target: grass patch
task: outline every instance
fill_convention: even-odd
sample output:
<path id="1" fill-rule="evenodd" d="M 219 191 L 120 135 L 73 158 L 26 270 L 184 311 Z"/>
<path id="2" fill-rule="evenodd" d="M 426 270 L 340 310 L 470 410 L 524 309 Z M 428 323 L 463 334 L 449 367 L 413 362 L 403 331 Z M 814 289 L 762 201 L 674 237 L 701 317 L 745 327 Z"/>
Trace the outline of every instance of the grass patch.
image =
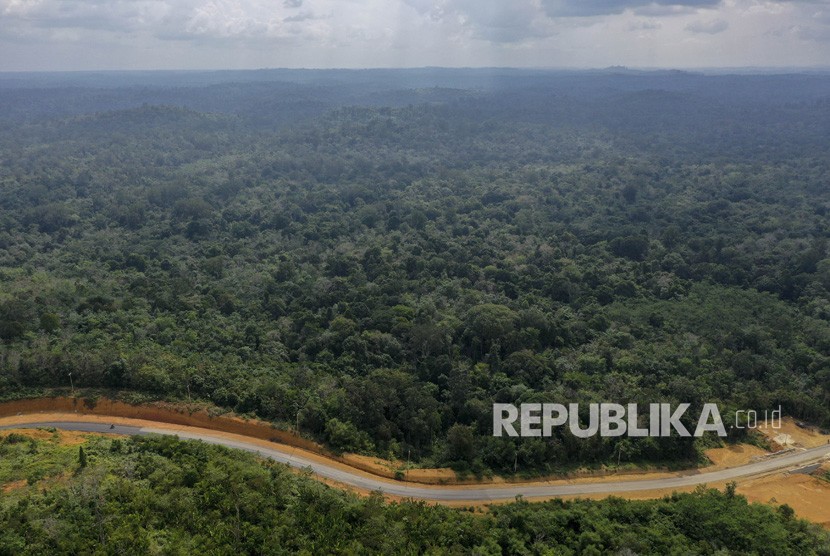
<path id="1" fill-rule="evenodd" d="M 29 485 L 33 485 L 42 480 L 57 477 L 77 465 L 78 451 L 78 445 L 61 445 L 61 434 L 56 431 L 47 431 L 53 433 L 47 439 L 35 438 L 34 434 L 30 435 L 23 433 L 10 433 L 6 435 L 0 435 L 0 484 L 6 484 L 25 479 Z M 83 444 L 93 446 L 99 443 L 97 438 L 95 442 L 88 441 Z M 94 446 L 88 450 L 94 452 Z"/>

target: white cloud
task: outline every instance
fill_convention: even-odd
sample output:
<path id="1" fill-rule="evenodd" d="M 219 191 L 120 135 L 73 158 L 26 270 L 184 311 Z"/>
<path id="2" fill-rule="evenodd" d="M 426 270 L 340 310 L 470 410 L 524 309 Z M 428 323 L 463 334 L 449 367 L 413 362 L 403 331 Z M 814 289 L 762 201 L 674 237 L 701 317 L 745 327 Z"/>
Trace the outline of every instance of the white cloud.
<path id="1" fill-rule="evenodd" d="M 110 1 L 94 0 L 71 1 L 67 0 L 0 0 L 0 19 L 18 27 L 53 28 L 69 28 L 118 31 L 132 31 L 147 25 L 152 25 L 164 17 L 171 10 L 168 2 L 161 0 L 114 0 Z"/>

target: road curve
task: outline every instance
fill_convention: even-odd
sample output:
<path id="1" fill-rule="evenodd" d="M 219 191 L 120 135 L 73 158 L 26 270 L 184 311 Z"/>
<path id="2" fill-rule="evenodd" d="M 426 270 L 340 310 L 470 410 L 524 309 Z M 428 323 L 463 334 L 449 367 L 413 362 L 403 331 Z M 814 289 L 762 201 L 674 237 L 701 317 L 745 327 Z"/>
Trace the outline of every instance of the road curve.
<path id="1" fill-rule="evenodd" d="M 248 442 L 241 437 L 237 440 L 217 435 L 209 429 L 192 429 L 185 431 L 160 428 L 117 425 L 113 428 L 105 423 L 76 421 L 39 421 L 33 416 L 32 420 L 22 423 L 0 426 L 0 429 L 53 427 L 57 429 L 96 433 L 112 433 L 130 435 L 171 435 L 246 451 L 298 468 L 309 469 L 318 476 L 360 489 L 381 492 L 388 495 L 439 502 L 474 502 L 508 500 L 521 496 L 528 498 L 591 495 L 608 495 L 616 493 L 686 488 L 706 483 L 715 483 L 750 477 L 815 462 L 830 455 L 830 444 L 802 451 L 795 452 L 728 469 L 669 477 L 623 481 L 534 485 L 509 484 L 502 486 L 474 487 L 455 487 L 420 485 L 376 478 L 291 454 L 291 449 L 267 448 L 253 442 Z"/>

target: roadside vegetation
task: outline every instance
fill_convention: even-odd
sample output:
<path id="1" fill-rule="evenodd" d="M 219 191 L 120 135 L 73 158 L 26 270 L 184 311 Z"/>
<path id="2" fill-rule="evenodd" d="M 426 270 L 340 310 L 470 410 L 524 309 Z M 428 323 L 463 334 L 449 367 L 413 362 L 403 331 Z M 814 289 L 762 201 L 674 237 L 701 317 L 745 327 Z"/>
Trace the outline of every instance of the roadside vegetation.
<path id="1" fill-rule="evenodd" d="M 411 502 L 385 503 L 379 495 L 361 498 L 323 485 L 280 464 L 259 460 L 250 454 L 172 437 L 108 438 L 89 434 L 81 445 L 64 441 L 65 432 L 38 433 L 0 433 L 0 555 L 17 556 L 52 554 L 262 554 L 474 554 L 483 555 L 578 554 L 767 554 L 800 556 L 830 554 L 830 535 L 819 527 L 798 519 L 789 507 L 749 504 L 729 487 L 723 492 L 705 488 L 652 501 L 585 500 L 532 503 L 521 501 L 472 511 Z"/>

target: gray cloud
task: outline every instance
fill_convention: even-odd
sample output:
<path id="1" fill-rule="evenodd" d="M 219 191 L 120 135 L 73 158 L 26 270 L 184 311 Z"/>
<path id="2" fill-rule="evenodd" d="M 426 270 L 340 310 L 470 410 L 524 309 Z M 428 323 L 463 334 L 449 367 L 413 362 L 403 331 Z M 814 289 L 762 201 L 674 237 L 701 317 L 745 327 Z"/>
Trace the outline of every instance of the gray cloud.
<path id="1" fill-rule="evenodd" d="M 656 30 L 662 28 L 662 26 L 659 22 L 651 20 L 638 20 L 630 24 L 628 28 L 632 31 L 651 30 Z"/>
<path id="2" fill-rule="evenodd" d="M 500 43 L 515 43 L 530 38 L 548 36 L 553 32 L 534 0 L 446 0 L 440 3 L 421 0 L 404 0 L 421 14 L 429 13 L 431 20 L 458 24 L 475 38 Z"/>
<path id="3" fill-rule="evenodd" d="M 556 35 L 556 22 L 558 18 L 587 17 L 619 14 L 630 9 L 650 9 L 672 15 L 680 11 L 690 13 L 698 9 L 718 6 L 723 0 L 487 0 L 402 0 L 418 13 L 434 21 L 457 23 L 469 33 L 472 37 L 497 43 L 514 43 Z M 638 30 L 660 28 L 657 22 L 640 25 Z"/>
<path id="4" fill-rule="evenodd" d="M 318 16 L 310 12 L 304 12 L 292 16 L 286 17 L 282 20 L 287 23 L 297 23 L 310 20 L 319 19 L 324 19 L 324 17 Z"/>
<path id="5" fill-rule="evenodd" d="M 294 11 L 302 5 L 302 0 L 285 0 L 282 4 L 267 0 L 44 0 L 27 2 L 19 0 L 0 0 L 0 36 L 35 36 L 42 40 L 75 41 L 104 40 L 103 36 L 110 36 L 118 42 L 128 42 L 132 36 L 146 41 L 151 39 L 226 43 L 230 41 L 253 43 L 268 41 L 280 44 L 305 40 L 312 41 L 321 33 L 313 21 L 322 18 L 309 13 Z"/>
<path id="6" fill-rule="evenodd" d="M 611 65 L 691 67 L 720 65 L 826 65 L 830 57 L 830 0 L 521 0 L 0 0 L 0 70 L 147 68 L 304 66 L 308 67 L 426 65 L 607 66 Z M 687 32 L 696 34 L 696 41 L 680 41 Z"/>
<path id="7" fill-rule="evenodd" d="M 803 26 L 799 26 L 796 30 L 798 36 L 804 40 L 825 43 L 830 43 L 830 27 Z"/>
<path id="8" fill-rule="evenodd" d="M 830 43 L 830 4 L 825 0 L 778 0 L 783 5 L 789 5 L 795 7 L 800 16 L 794 21 L 785 19 L 782 24 L 767 30 L 765 36 L 784 37 L 796 37 L 800 40 L 819 43 Z"/>
<path id="9" fill-rule="evenodd" d="M 699 8 L 691 6 L 677 5 L 668 5 L 650 4 L 632 9 L 632 12 L 636 15 L 648 17 L 667 17 L 687 15 L 696 13 Z"/>
<path id="10" fill-rule="evenodd" d="M 701 34 L 708 34 L 712 35 L 720 33 L 724 31 L 729 27 L 729 23 L 727 21 L 720 19 L 708 21 L 695 21 L 688 24 L 685 28 L 689 32 Z"/>
<path id="11" fill-rule="evenodd" d="M 439 7 L 436 2 L 434 2 L 431 0 L 403 0 L 404 4 L 408 5 L 421 15 L 432 12 L 439 12 Z"/>
<path id="12" fill-rule="evenodd" d="M 663 8 L 683 8 L 692 9 L 717 7 L 723 0 L 594 0 L 590 1 L 582 0 L 542 0 L 542 5 L 547 14 L 552 17 L 583 17 L 614 14 L 619 14 L 629 9 L 654 7 Z"/>

